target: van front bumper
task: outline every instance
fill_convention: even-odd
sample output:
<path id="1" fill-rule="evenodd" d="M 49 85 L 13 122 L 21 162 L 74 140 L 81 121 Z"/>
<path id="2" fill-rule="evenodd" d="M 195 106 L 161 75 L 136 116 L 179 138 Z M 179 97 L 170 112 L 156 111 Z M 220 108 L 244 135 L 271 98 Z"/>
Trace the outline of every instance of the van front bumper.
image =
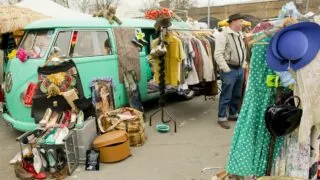
<path id="1" fill-rule="evenodd" d="M 14 128 L 20 131 L 26 132 L 28 131 L 32 131 L 36 129 L 37 127 L 38 126 L 34 123 L 30 122 L 22 122 L 13 118 L 8 114 L 7 113 L 3 113 L 3 117 L 7 122 L 11 123 Z"/>

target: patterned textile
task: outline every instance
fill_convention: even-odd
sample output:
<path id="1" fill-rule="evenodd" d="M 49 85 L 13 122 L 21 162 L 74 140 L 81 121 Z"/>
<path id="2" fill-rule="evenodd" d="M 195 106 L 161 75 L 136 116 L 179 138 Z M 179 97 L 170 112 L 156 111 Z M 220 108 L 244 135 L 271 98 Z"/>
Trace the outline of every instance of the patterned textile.
<path id="1" fill-rule="evenodd" d="M 315 180 L 317 176 L 318 160 L 319 143 L 317 137 L 317 132 L 315 131 L 312 132 L 313 136 L 309 138 L 307 143 L 303 145 L 298 142 L 298 134 L 299 130 L 298 129 L 286 137 L 285 139 L 283 148 L 282 148 L 279 156 L 276 160 L 274 166 L 274 176 L 284 176 L 295 177 L 312 180 Z"/>
<path id="2" fill-rule="evenodd" d="M 124 72 L 133 70 L 136 73 L 138 82 L 140 79 L 140 61 L 139 50 L 132 42 L 132 40 L 135 36 L 135 29 L 133 28 L 114 28 L 114 33 L 116 41 L 119 66 L 118 64 L 119 71 L 118 69 L 119 81 L 124 84 L 124 78 L 123 76 Z"/>
<path id="3" fill-rule="evenodd" d="M 320 106 L 320 98 L 319 94 L 320 84 L 319 80 L 320 78 L 320 52 L 311 63 L 305 67 L 297 71 L 297 83 L 295 89 L 294 94 L 300 97 L 301 101 L 301 108 L 304 110 L 299 129 L 285 138 L 285 145 L 282 150 L 280 156 L 277 160 L 275 166 L 274 171 L 276 175 L 299 177 L 312 180 L 317 179 L 317 175 L 319 152 L 319 142 L 318 138 L 320 133 L 319 124 L 320 114 L 319 110 Z"/>
<path id="4" fill-rule="evenodd" d="M 47 94 L 48 93 L 48 89 L 53 85 L 57 86 L 58 87 L 60 92 L 65 92 L 69 90 L 74 88 L 76 84 L 76 81 L 75 76 L 77 76 L 77 72 L 75 67 L 74 67 L 64 72 L 60 72 L 52 74 L 47 75 L 41 74 L 39 74 L 40 89 L 43 93 Z"/>
<path id="5" fill-rule="evenodd" d="M 267 87 L 265 83 L 267 75 L 273 72 L 269 69 L 266 63 L 266 57 L 265 55 L 267 46 L 263 45 L 254 45 L 252 50 L 253 54 L 251 59 L 249 76 L 247 89 L 246 90 L 244 99 L 233 137 L 231 149 L 227 166 L 227 173 L 242 176 L 262 176 L 265 174 L 267 166 L 269 144 L 271 137 L 265 125 L 264 115 L 267 107 L 275 102 L 276 96 L 275 90 Z M 277 154 L 280 148 L 282 142 L 280 138 L 276 143 L 274 154 Z M 271 38 L 264 38 L 262 42 L 269 42 Z"/>
<path id="6" fill-rule="evenodd" d="M 262 22 L 260 23 L 254 27 L 251 31 L 251 33 L 258 33 L 262 31 L 264 31 L 272 27 L 273 27 L 272 23 L 268 22 Z"/>

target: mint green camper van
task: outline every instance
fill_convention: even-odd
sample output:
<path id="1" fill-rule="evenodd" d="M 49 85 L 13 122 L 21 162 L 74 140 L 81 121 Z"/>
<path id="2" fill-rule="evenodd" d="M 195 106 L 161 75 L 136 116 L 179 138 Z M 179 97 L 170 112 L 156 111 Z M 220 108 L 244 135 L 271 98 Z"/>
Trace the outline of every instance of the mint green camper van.
<path id="1" fill-rule="evenodd" d="M 76 33 L 78 40 L 74 43 L 80 43 L 73 51 L 72 58 L 76 64 L 79 72 L 85 96 L 90 99 L 91 93 L 89 85 L 91 80 L 98 77 L 111 77 L 115 85 L 114 99 L 116 108 L 124 106 L 128 103 L 124 84 L 119 82 L 118 71 L 118 63 L 117 46 L 113 28 L 120 26 L 116 24 L 110 24 L 103 18 L 70 19 L 64 18 L 53 18 L 34 22 L 25 27 L 25 34 L 19 46 L 25 49 L 34 49 L 36 52 L 35 56 L 31 56 L 27 61 L 23 63 L 16 58 L 9 61 L 5 68 L 5 78 L 4 89 L 6 101 L 3 116 L 6 121 L 12 124 L 15 129 L 22 131 L 27 131 L 34 130 L 37 126 L 31 116 L 31 108 L 24 105 L 22 98 L 25 91 L 30 83 L 34 83 L 38 81 L 37 68 L 45 63 L 48 57 L 55 47 L 59 47 L 61 53 L 63 58 L 70 58 L 70 47 L 73 42 L 73 37 Z M 143 102 L 159 97 L 159 93 L 147 93 L 147 86 L 148 80 L 152 78 L 151 68 L 148 61 L 148 55 L 151 48 L 145 47 L 140 52 L 140 69 L 141 77 L 139 83 L 140 94 Z M 155 21 L 143 19 L 129 19 L 123 21 L 122 27 L 135 28 L 145 33 L 146 40 L 150 41 L 149 37 L 155 33 L 154 26 Z M 184 22 L 176 22 L 172 24 L 177 28 L 188 28 Z M 110 46 L 109 52 L 105 53 L 105 39 Z M 38 44 L 41 48 L 34 48 Z"/>

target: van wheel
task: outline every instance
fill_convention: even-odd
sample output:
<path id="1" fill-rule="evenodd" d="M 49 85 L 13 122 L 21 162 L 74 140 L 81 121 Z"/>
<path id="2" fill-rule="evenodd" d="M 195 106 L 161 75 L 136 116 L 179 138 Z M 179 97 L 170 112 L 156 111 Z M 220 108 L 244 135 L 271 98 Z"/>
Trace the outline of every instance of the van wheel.
<path id="1" fill-rule="evenodd" d="M 191 100 L 195 95 L 195 91 L 191 90 L 187 90 L 189 91 L 184 95 L 183 94 L 183 99 L 186 100 Z"/>

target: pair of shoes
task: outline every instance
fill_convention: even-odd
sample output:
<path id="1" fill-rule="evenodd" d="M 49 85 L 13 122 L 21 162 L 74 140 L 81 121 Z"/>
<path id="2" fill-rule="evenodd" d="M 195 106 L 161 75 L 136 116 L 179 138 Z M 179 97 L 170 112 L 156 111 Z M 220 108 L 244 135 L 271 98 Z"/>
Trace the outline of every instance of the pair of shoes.
<path id="1" fill-rule="evenodd" d="M 71 115 L 71 111 L 69 110 L 65 112 L 65 114 L 64 119 L 63 119 L 60 127 L 63 128 L 64 127 L 68 127 L 70 123 Z"/>
<path id="2" fill-rule="evenodd" d="M 230 129 L 230 126 L 228 121 L 218 121 L 218 123 L 222 128 L 226 129 Z"/>
<path id="3" fill-rule="evenodd" d="M 17 163 L 22 161 L 21 154 L 21 152 L 18 152 L 12 160 L 10 160 L 10 164 L 13 165 Z M 30 147 L 29 149 L 27 146 L 25 146 L 22 153 L 24 155 L 31 153 L 30 151 Z"/>
<path id="4" fill-rule="evenodd" d="M 69 129 L 73 129 L 75 127 L 77 120 L 77 114 L 74 110 L 71 114 L 71 117 L 70 122 L 68 126 Z"/>
<path id="5" fill-rule="evenodd" d="M 83 111 L 80 111 L 78 115 L 77 116 L 77 121 L 76 128 L 78 129 L 82 129 L 84 126 L 84 115 Z"/>
<path id="6" fill-rule="evenodd" d="M 55 153 L 53 149 L 49 149 L 47 152 L 47 157 L 49 164 L 50 172 L 52 173 L 56 172 L 56 168 L 55 167 L 57 162 L 55 157 Z"/>
<path id="7" fill-rule="evenodd" d="M 239 115 L 237 114 L 233 115 L 229 115 L 228 120 L 231 121 L 237 121 Z"/>
<path id="8" fill-rule="evenodd" d="M 57 112 L 53 112 L 48 123 L 47 123 L 45 127 L 46 127 L 46 129 L 52 128 L 55 127 L 58 120 L 60 116 L 59 115 Z"/>
<path id="9" fill-rule="evenodd" d="M 66 165 L 63 169 L 52 174 L 51 179 L 62 180 L 68 177 L 68 171 L 69 173 L 68 168 Z"/>
<path id="10" fill-rule="evenodd" d="M 56 128 L 54 128 L 50 133 L 45 140 L 45 144 L 50 144 L 51 145 L 56 144 L 56 140 L 55 136 L 57 133 L 58 129 Z"/>
<path id="11" fill-rule="evenodd" d="M 38 151 L 40 152 L 40 156 L 42 164 L 42 166 L 46 172 L 47 171 L 49 170 L 49 166 L 48 163 L 49 165 L 48 160 L 46 154 L 45 149 L 42 148 Z"/>
<path id="12" fill-rule="evenodd" d="M 237 121 L 238 120 L 237 116 L 236 118 L 228 118 L 229 121 Z"/>
<path id="13" fill-rule="evenodd" d="M 33 157 L 33 165 L 36 172 L 38 175 L 40 172 L 42 167 L 42 163 L 40 155 L 37 149 L 35 148 L 32 149 Z"/>
<path id="14" fill-rule="evenodd" d="M 14 165 L 14 171 L 17 178 L 23 180 L 31 180 L 33 179 L 33 175 L 32 174 L 27 172 L 23 167 L 21 162 L 16 162 Z"/>
<path id="15" fill-rule="evenodd" d="M 46 127 L 46 125 L 47 125 L 52 114 L 52 111 L 49 107 L 45 112 L 45 113 L 42 119 L 39 123 L 39 126 L 42 127 Z"/>
<path id="16" fill-rule="evenodd" d="M 57 170 L 59 171 L 63 170 L 66 166 L 67 165 L 67 161 L 66 154 L 64 150 L 60 148 L 59 147 L 56 151 L 57 157 Z"/>
<path id="17" fill-rule="evenodd" d="M 44 179 L 48 176 L 46 174 L 42 172 L 38 173 L 36 171 L 33 165 L 26 162 L 23 162 L 23 168 L 29 173 L 31 173 L 33 178 L 36 179 Z"/>
<path id="18" fill-rule="evenodd" d="M 41 129 L 37 129 L 29 133 L 25 136 L 23 137 L 21 141 L 22 141 L 23 144 L 29 144 L 29 143 L 34 141 L 38 138 L 42 136 L 45 131 Z"/>
<path id="19" fill-rule="evenodd" d="M 65 137 L 69 134 L 69 130 L 68 127 L 64 127 L 62 128 L 58 128 L 58 129 L 54 137 L 55 141 L 55 144 L 63 144 L 63 141 Z"/>

